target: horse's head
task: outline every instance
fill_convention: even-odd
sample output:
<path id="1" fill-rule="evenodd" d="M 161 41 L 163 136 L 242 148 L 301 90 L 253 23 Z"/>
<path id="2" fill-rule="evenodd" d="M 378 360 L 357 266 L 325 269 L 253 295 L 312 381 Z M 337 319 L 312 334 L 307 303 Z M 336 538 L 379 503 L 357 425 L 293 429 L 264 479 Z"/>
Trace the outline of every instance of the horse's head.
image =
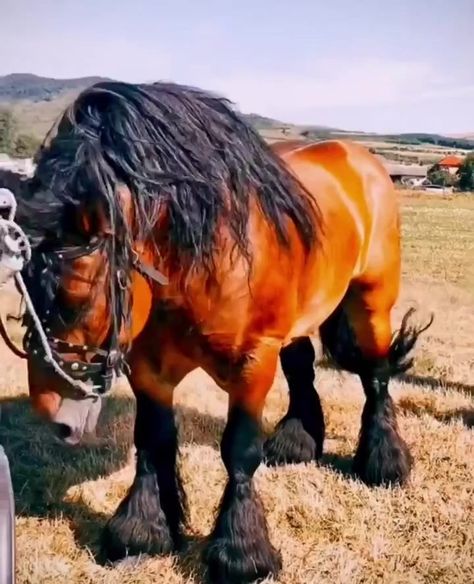
<path id="1" fill-rule="evenodd" d="M 39 242 L 34 246 L 32 257 L 23 274 L 25 284 L 33 309 L 25 317 L 26 330 L 24 345 L 28 358 L 28 374 L 30 395 L 34 409 L 52 424 L 58 437 L 70 444 L 78 443 L 85 432 L 92 432 L 96 426 L 101 407 L 101 397 L 110 389 L 114 376 L 123 372 L 126 355 L 132 340 L 142 329 L 148 317 L 151 303 L 150 287 L 139 272 L 141 259 L 139 248 L 124 237 L 131 232 L 126 227 L 132 221 L 129 190 L 117 185 L 116 200 L 120 202 L 120 219 L 117 214 L 117 205 L 113 210 L 105 209 L 99 198 L 95 203 L 66 206 L 56 233 L 46 232 L 41 225 L 41 211 L 36 204 L 29 206 L 28 213 L 33 209 L 38 213 L 39 231 L 43 229 Z M 30 203 L 48 196 L 38 191 L 32 194 Z M 34 220 L 23 217 L 22 222 L 31 225 Z M 49 215 L 45 212 L 46 224 Z"/>

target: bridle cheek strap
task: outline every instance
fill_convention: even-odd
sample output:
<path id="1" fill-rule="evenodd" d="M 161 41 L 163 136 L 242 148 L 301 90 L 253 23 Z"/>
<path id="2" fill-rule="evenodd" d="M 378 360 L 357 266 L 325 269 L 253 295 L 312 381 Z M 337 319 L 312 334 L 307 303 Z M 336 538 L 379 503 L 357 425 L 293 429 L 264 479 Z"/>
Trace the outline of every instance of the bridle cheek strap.
<path id="1" fill-rule="evenodd" d="M 133 265 L 136 270 L 144 276 L 152 280 L 161 285 L 169 285 L 169 279 L 161 272 L 152 266 L 142 263 L 137 255 L 133 261 Z"/>

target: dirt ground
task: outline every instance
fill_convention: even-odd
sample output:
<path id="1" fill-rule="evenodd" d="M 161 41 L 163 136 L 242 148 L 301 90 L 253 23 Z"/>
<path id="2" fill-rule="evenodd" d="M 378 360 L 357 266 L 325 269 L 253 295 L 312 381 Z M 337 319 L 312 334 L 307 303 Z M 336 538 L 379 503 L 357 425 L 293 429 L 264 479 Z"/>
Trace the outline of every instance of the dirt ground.
<path id="1" fill-rule="evenodd" d="M 400 428 L 415 457 L 415 467 L 409 485 L 401 489 L 367 488 L 349 473 L 357 438 L 364 395 L 357 377 L 318 367 L 317 382 L 326 417 L 327 437 L 322 465 L 292 465 L 274 470 L 261 465 L 256 475 L 256 485 L 266 509 L 272 541 L 282 551 L 284 568 L 279 581 L 286 584 L 333 583 L 474 583 L 474 197 L 449 197 L 403 196 L 404 274 L 402 295 L 393 317 L 395 328 L 408 305 L 418 306 L 421 319 L 434 310 L 435 322 L 423 338 L 418 349 L 415 369 L 408 377 L 391 382 L 392 393 L 398 405 Z M 0 349 L 2 367 L 0 437 L 11 462 L 17 509 L 17 583 L 94 584 L 202 583 L 205 576 L 199 555 L 211 525 L 226 479 L 218 449 L 226 411 L 226 397 L 201 370 L 187 377 L 177 390 L 181 443 L 181 467 L 190 507 L 189 549 L 177 557 L 149 558 L 112 568 L 99 565 L 95 557 L 100 529 L 125 493 L 133 477 L 132 435 L 134 403 L 127 385 L 120 385 L 108 399 L 96 438 L 79 448 L 67 449 L 54 443 L 43 424 L 33 416 L 26 398 L 26 376 L 23 363 L 11 355 L 2 343 Z M 268 432 L 287 409 L 287 390 L 280 370 L 266 404 L 265 425 Z M 0 308 L 3 313 L 11 307 L 13 299 L 3 292 Z"/>

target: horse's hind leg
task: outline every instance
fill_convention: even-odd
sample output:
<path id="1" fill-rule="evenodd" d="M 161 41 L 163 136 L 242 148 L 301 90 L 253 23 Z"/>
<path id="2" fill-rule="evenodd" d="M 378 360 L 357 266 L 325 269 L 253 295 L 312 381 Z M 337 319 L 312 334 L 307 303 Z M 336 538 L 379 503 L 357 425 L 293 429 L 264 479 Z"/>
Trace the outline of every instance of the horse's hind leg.
<path id="1" fill-rule="evenodd" d="M 264 448 L 266 462 L 270 465 L 277 465 L 291 463 L 310 462 L 318 459 L 322 456 L 325 427 L 323 412 L 318 394 L 314 387 L 315 372 L 314 368 L 315 356 L 314 348 L 309 337 L 302 337 L 294 340 L 280 351 L 280 359 L 283 371 L 289 385 L 289 406 L 287 414 L 278 423 L 274 433 L 266 442 Z"/>
<path id="2" fill-rule="evenodd" d="M 396 417 L 395 406 L 389 392 L 389 380 L 392 375 L 407 370 L 411 365 L 409 354 L 419 335 L 425 328 L 412 328 L 407 325 L 408 312 L 393 342 L 390 321 L 390 312 L 394 297 L 384 291 L 381 286 L 352 286 L 342 304 L 320 328 L 322 342 L 326 351 L 341 368 L 359 375 L 366 395 L 366 401 L 363 411 L 359 442 L 354 461 L 354 469 L 364 482 L 374 485 L 404 483 L 409 475 L 413 460 L 405 442 L 400 435 Z"/>

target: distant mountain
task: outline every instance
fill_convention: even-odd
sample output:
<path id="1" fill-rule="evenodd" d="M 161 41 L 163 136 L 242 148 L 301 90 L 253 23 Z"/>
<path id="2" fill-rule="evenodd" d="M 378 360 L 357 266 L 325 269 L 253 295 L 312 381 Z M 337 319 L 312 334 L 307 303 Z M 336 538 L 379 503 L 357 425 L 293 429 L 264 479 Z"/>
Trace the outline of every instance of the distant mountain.
<path id="1" fill-rule="evenodd" d="M 75 91 L 79 91 L 95 83 L 102 81 L 106 79 L 98 76 L 66 79 L 60 79 L 48 78 L 26 73 L 16 73 L 4 76 L 0 76 L 0 102 L 16 102 L 20 100 L 28 100 L 33 102 L 50 101 L 55 98 L 66 92 Z"/>
<path id="2" fill-rule="evenodd" d="M 326 126 L 316 125 L 301 125 L 283 122 L 283 121 L 253 113 L 244 114 L 244 116 L 256 129 L 261 130 L 280 128 L 297 128 L 301 131 L 314 131 L 329 132 L 340 131 L 338 129 Z"/>
<path id="3" fill-rule="evenodd" d="M 281 128 L 285 124 L 278 120 L 267 117 L 254 113 L 246 114 L 246 118 L 257 130 L 266 129 Z"/>
<path id="4" fill-rule="evenodd" d="M 466 132 L 468 133 L 463 133 L 451 134 L 447 135 L 451 138 L 460 139 L 464 139 L 474 141 L 474 132 Z"/>
<path id="5" fill-rule="evenodd" d="M 64 79 L 47 78 L 27 73 L 15 73 L 0 77 L 0 107 L 7 107 L 13 111 L 20 132 L 34 135 L 41 140 L 57 118 L 82 90 L 98 82 L 111 79 L 98 76 Z M 244 116 L 262 135 L 268 134 L 273 139 L 283 139 L 289 136 L 293 138 L 300 137 L 310 140 L 318 140 L 332 138 L 346 138 L 360 140 L 385 140 L 391 142 L 414 144 L 426 143 L 456 148 L 474 149 L 474 134 L 468 134 L 453 136 L 444 136 L 418 133 L 386 135 L 362 132 L 348 132 L 341 129 L 316 125 L 299 125 L 288 123 L 255 113 L 249 113 Z"/>

